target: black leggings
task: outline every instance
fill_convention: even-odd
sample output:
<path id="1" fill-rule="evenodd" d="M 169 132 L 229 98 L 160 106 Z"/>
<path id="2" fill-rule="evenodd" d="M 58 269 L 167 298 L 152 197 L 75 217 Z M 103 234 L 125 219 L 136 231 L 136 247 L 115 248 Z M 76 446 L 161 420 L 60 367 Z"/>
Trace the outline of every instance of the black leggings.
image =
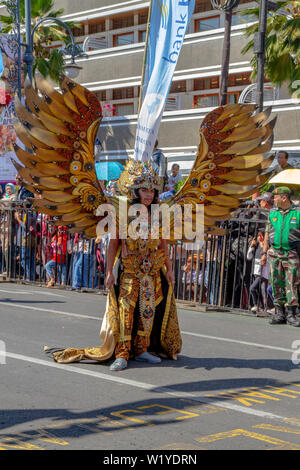
<path id="1" fill-rule="evenodd" d="M 267 306 L 267 294 L 268 280 L 260 276 L 256 275 L 254 276 L 254 280 L 252 283 L 250 287 L 250 293 L 252 297 L 253 303 L 253 305 L 258 305 L 260 296 L 261 295 L 263 303 L 263 307 L 266 308 Z"/>

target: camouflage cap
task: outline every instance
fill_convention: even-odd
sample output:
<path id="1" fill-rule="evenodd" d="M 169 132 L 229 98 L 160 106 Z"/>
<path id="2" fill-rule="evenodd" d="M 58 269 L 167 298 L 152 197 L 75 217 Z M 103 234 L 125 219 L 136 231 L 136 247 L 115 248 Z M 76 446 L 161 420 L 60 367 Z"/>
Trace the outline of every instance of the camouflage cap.
<path id="1" fill-rule="evenodd" d="M 272 194 L 276 195 L 277 194 L 291 194 L 292 192 L 290 188 L 285 186 L 283 186 L 275 188 L 272 192 Z"/>

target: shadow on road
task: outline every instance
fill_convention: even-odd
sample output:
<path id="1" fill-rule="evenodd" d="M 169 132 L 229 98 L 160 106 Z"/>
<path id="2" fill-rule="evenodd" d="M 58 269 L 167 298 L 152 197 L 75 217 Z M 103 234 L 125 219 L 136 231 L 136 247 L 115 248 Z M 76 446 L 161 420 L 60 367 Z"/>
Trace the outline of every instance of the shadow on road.
<path id="1" fill-rule="evenodd" d="M 43 441 L 52 442 L 60 449 L 62 444 L 59 440 L 68 440 L 91 436 L 97 434 L 99 448 L 107 448 L 107 443 L 115 442 L 119 446 L 123 431 L 143 430 L 144 435 L 145 449 L 149 448 L 146 437 L 148 429 L 153 432 L 153 426 L 163 426 L 173 424 L 177 424 L 183 420 L 197 418 L 201 420 L 202 416 L 226 411 L 221 405 L 220 401 L 227 401 L 237 397 L 257 397 L 270 395 L 272 400 L 272 391 L 285 390 L 289 387 L 290 394 L 295 393 L 290 387 L 300 386 L 300 382 L 291 382 L 287 383 L 272 379 L 259 379 L 251 378 L 203 381 L 173 385 L 167 387 L 175 390 L 210 392 L 226 390 L 218 395 L 216 394 L 210 404 L 194 401 L 188 398 L 166 397 L 160 397 L 124 403 L 114 406 L 98 408 L 89 411 L 75 412 L 65 408 L 49 409 L 7 409 L 0 412 L 0 444 L 12 446 L 22 443 L 27 444 L 34 442 L 43 447 Z M 24 431 L 24 425 L 21 430 L 9 432 L 8 428 L 21 425 L 25 423 L 28 429 Z M 70 399 L 70 407 L 79 406 Z M 48 423 L 43 425 L 37 422 L 41 420 Z M 273 395 L 276 401 L 281 397 Z M 66 401 L 67 397 L 61 398 Z M 151 392 L 156 391 L 155 387 Z M 101 394 L 98 399 L 101 401 Z M 218 403 L 218 407 L 213 404 Z"/>

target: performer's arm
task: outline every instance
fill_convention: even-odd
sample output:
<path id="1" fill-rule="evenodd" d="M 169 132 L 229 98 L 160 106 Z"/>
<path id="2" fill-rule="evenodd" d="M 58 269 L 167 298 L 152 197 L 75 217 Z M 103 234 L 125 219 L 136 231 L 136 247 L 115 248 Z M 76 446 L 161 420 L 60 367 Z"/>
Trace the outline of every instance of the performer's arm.
<path id="1" fill-rule="evenodd" d="M 112 239 L 110 240 L 107 252 L 107 262 L 106 277 L 105 284 L 108 290 L 112 287 L 115 282 L 115 279 L 112 271 L 119 244 L 119 239 L 115 238 L 117 239 Z"/>
<path id="2" fill-rule="evenodd" d="M 266 231 L 264 236 L 263 249 L 263 253 L 261 259 L 261 265 L 264 266 L 266 265 L 267 259 L 267 252 L 269 248 L 269 233 L 270 232 Z"/>
<path id="3" fill-rule="evenodd" d="M 166 241 L 167 240 L 161 240 L 160 248 L 164 250 L 165 258 L 165 264 L 167 272 L 166 273 L 166 277 L 168 282 L 174 287 L 175 281 L 175 277 L 173 272 L 172 265 L 169 255 L 168 245 Z"/>

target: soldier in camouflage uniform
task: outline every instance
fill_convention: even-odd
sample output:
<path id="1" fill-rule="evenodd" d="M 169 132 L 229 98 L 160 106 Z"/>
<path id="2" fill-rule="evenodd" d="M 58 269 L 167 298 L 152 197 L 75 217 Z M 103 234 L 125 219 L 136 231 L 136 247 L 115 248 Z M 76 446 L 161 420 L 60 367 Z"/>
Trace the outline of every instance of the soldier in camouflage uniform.
<path id="1" fill-rule="evenodd" d="M 293 204 L 290 199 L 291 191 L 288 187 L 280 187 L 273 190 L 275 206 L 278 206 L 270 211 L 267 224 L 264 245 L 264 253 L 261 260 L 264 265 L 267 258 L 267 250 L 270 266 L 272 293 L 274 298 L 275 314 L 269 324 L 274 324 L 287 323 L 293 326 L 300 327 L 300 322 L 296 317 L 296 312 L 298 304 L 298 289 L 300 278 L 300 264 L 298 251 L 300 247 L 300 207 Z"/>

